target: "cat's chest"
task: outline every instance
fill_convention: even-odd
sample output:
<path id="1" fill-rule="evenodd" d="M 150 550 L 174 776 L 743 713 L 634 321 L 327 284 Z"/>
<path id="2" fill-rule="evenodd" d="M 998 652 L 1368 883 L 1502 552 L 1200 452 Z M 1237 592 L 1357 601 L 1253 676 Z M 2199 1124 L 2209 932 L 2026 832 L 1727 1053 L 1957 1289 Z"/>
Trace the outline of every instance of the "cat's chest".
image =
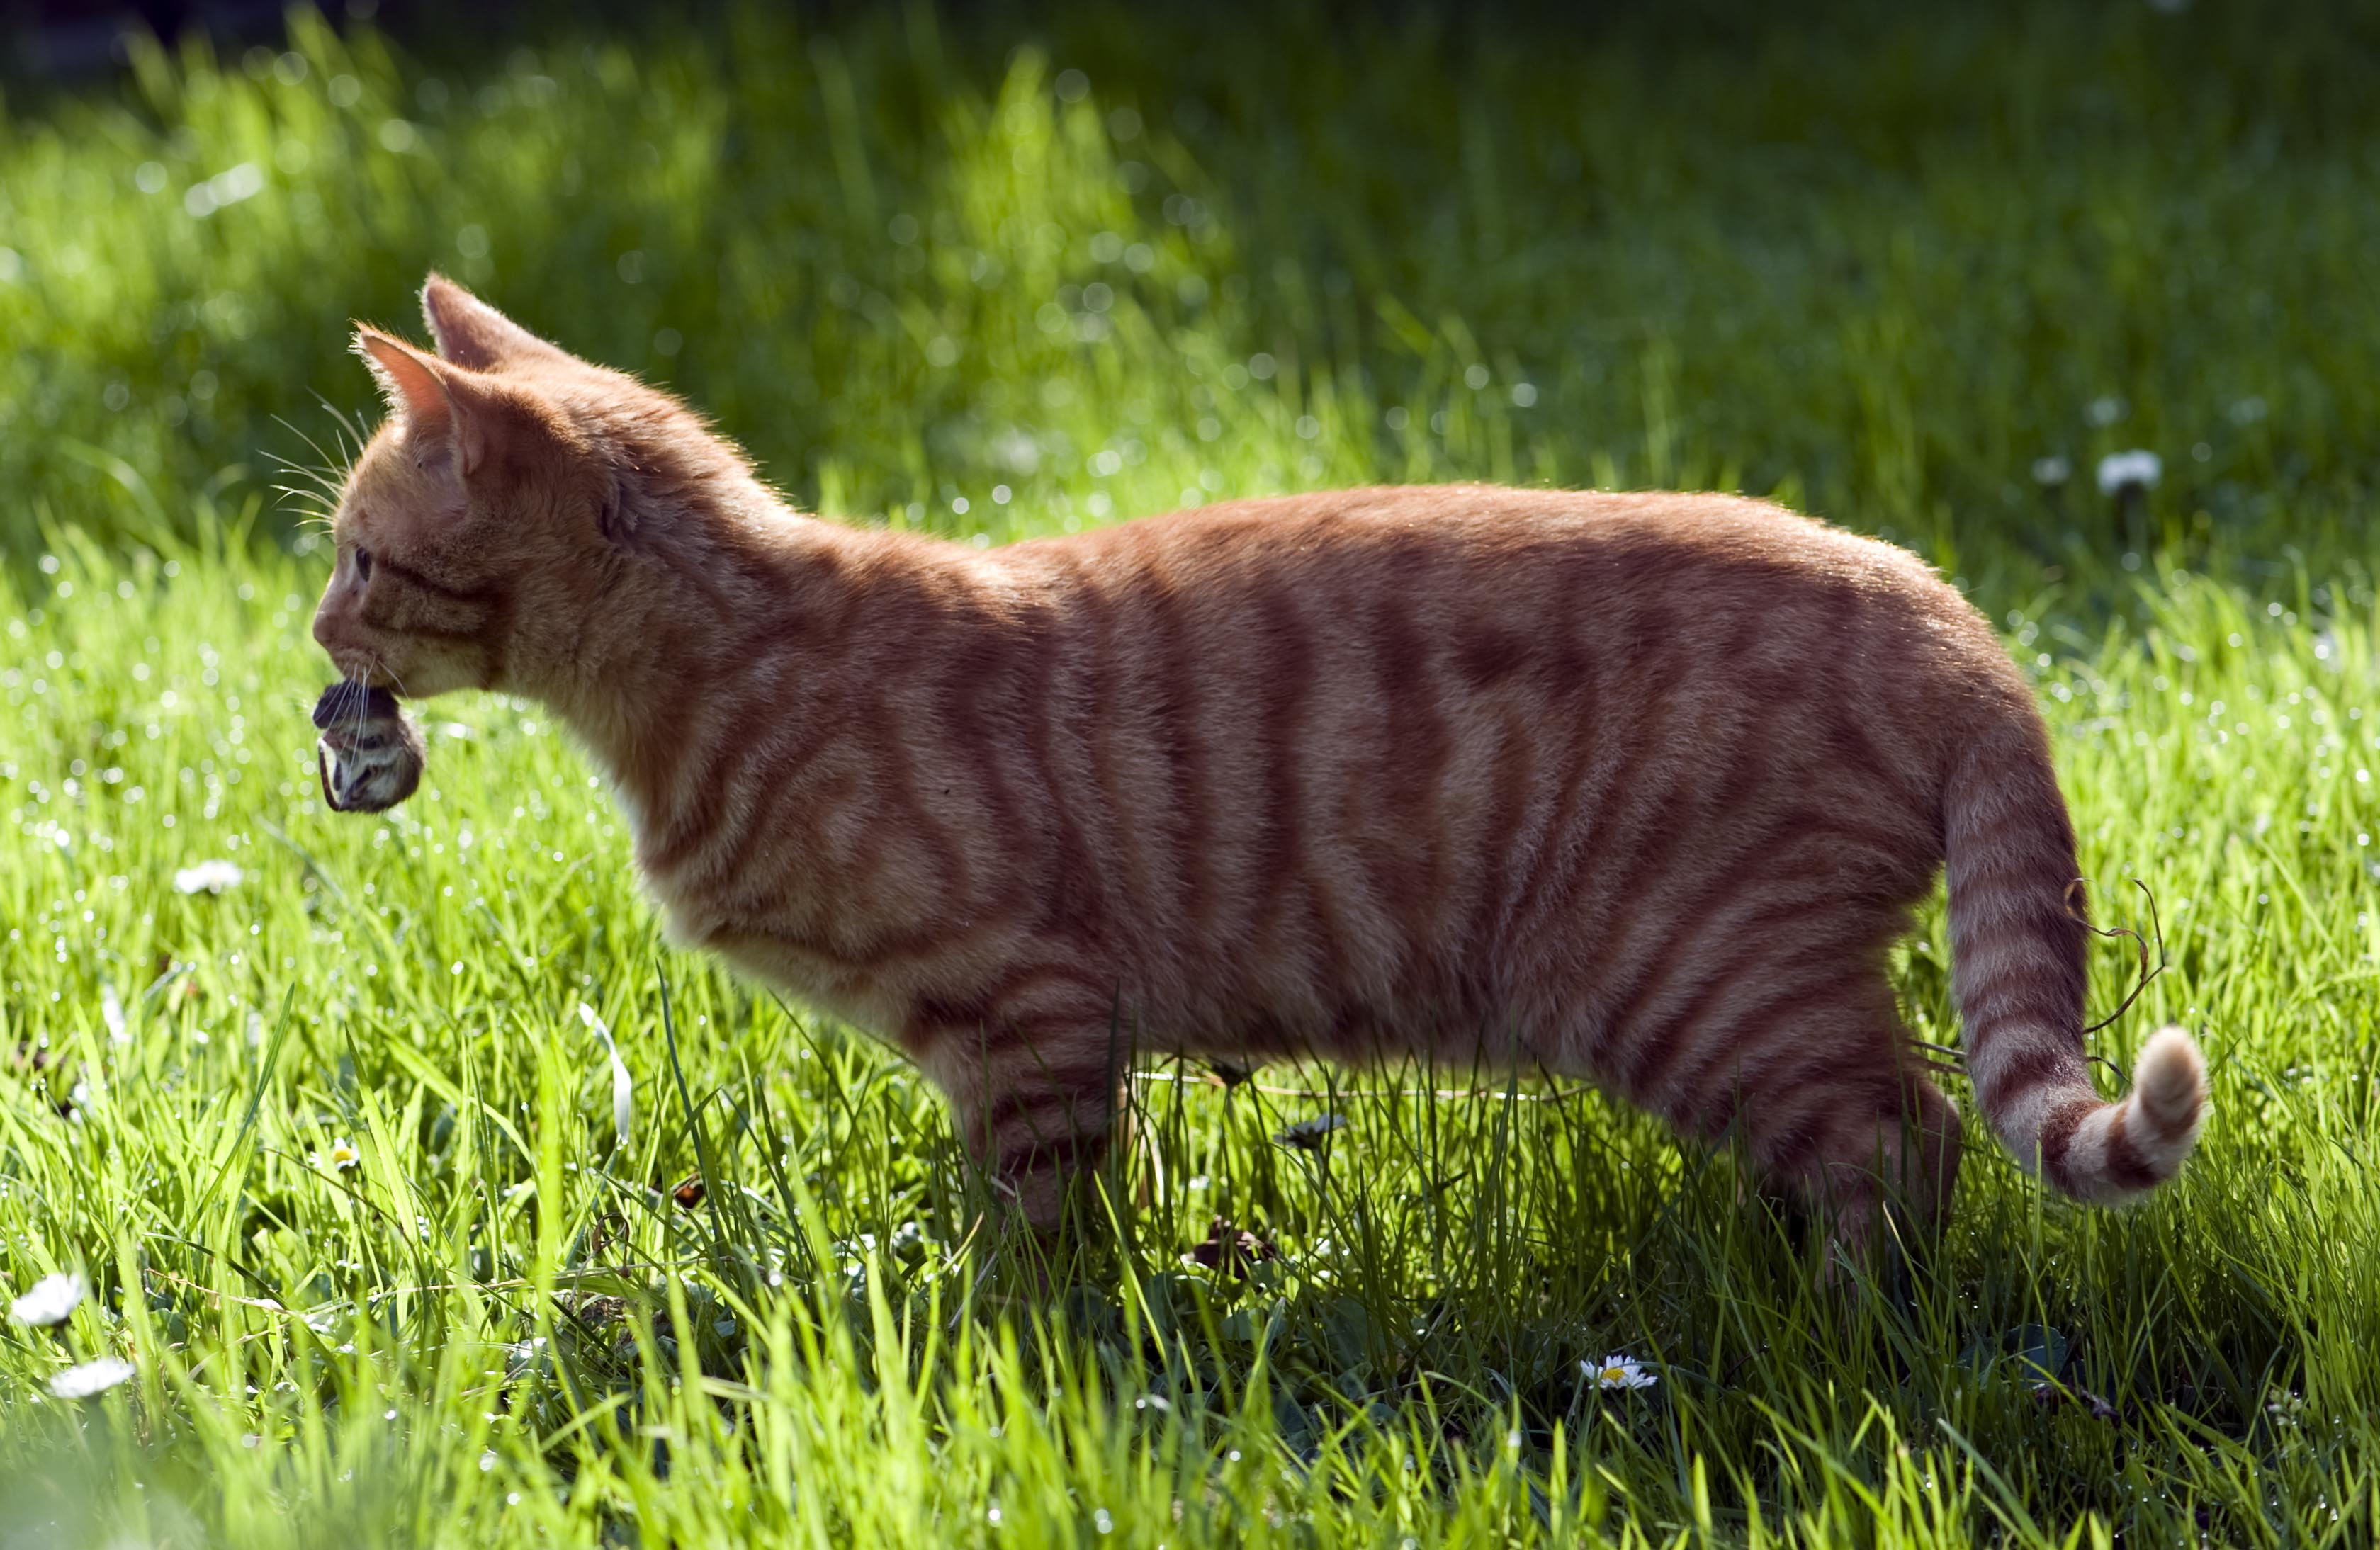
<path id="1" fill-rule="evenodd" d="M 665 938 L 674 947 L 717 954 L 739 972 L 784 990 L 862 1029 L 888 1037 L 897 1030 L 905 999 L 899 987 L 866 965 L 853 963 L 826 943 L 772 924 L 740 917 L 689 895 L 674 893 L 649 875 L 648 887 L 662 916 Z"/>
<path id="2" fill-rule="evenodd" d="M 783 990 L 863 1029 L 889 1038 L 900 1026 L 905 989 L 874 965 L 845 951 L 830 921 L 820 919 L 808 890 L 783 887 L 756 893 L 747 888 L 721 887 L 691 868 L 669 865 L 666 857 L 655 857 L 639 837 L 638 867 L 646 891 L 661 914 L 666 939 L 676 948 L 715 953 L 738 971 Z"/>

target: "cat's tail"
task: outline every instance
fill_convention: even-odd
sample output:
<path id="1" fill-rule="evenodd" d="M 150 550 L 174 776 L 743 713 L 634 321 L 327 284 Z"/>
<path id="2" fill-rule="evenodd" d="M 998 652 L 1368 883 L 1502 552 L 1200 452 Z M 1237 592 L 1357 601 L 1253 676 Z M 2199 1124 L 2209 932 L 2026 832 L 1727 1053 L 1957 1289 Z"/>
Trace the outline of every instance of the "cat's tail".
<path id="1" fill-rule="evenodd" d="M 2120 1204 L 2139 1197 L 2175 1174 L 2194 1147 L 2206 1109 L 2205 1068 L 2194 1041 L 2180 1027 L 2161 1028 L 2140 1049 L 2130 1095 L 2105 1102 L 2091 1081 L 2083 1040 L 2085 927 L 2072 830 L 2052 771 L 2045 733 L 2027 716 L 1997 729 L 1967 751 L 1945 791 L 1945 837 L 1954 992 L 1963 1024 L 1966 1065 L 1984 1116 L 2019 1162 L 2073 1197 L 2096 1204 Z"/>

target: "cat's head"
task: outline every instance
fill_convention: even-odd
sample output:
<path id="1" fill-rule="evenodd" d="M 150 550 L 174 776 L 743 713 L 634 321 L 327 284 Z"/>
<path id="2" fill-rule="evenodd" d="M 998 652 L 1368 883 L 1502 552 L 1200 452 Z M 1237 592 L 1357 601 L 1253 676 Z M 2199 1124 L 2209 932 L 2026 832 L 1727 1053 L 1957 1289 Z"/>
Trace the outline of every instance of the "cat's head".
<path id="1" fill-rule="evenodd" d="M 748 478 L 748 467 L 674 399 L 543 341 L 435 273 L 422 291 L 434 356 L 376 328 L 358 325 L 354 346 L 379 381 L 390 412 L 349 470 L 334 516 L 334 568 L 314 618 L 313 634 L 343 675 L 414 698 L 468 686 L 553 696 L 598 657 L 617 614 L 606 605 L 631 557 L 637 522 L 651 518 L 657 479 L 678 490 L 709 478 Z"/>

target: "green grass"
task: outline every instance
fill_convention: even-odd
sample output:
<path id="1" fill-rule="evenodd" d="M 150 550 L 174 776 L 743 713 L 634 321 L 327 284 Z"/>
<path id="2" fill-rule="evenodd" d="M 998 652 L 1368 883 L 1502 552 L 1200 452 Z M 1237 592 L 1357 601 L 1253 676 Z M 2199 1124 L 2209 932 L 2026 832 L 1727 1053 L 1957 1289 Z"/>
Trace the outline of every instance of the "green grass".
<path id="1" fill-rule="evenodd" d="M 1682 20 L 1480 29 L 1264 11 L 1230 25 L 1093 7 L 1037 19 L 909 12 L 797 27 L 754 9 L 685 31 L 388 43 L 295 16 L 288 54 L 143 55 L 123 87 L 11 99 L 0 142 L 0 1279 L 79 1270 L 95 1290 L 61 1329 L 0 1328 L 0 1542 L 32 1544 L 2362 1544 L 2380 1527 L 2380 1195 L 2369 1166 L 2380 991 L 2380 672 L 2369 530 L 2380 423 L 2380 158 L 2373 38 L 2352 16 L 2200 6 L 1908 19 L 1852 6 L 1776 30 L 1719 6 Z M 2215 1121 L 2183 1181 L 2140 1211 L 2089 1215 L 2046 1199 L 1977 1136 L 1945 1241 L 1881 1286 L 1822 1292 L 1792 1229 L 1739 1203 L 1736 1171 L 1605 1103 L 1470 1072 L 1271 1071 L 1231 1092 L 1165 1068 L 1138 1084 L 1137 1141 L 1052 1265 L 988 1224 L 937 1100 L 898 1060 L 660 942 L 613 811 L 541 712 L 483 696 L 437 703 L 424 791 L 383 821 L 322 811 L 305 711 L 327 671 L 304 629 L 322 576 L 269 473 L 367 401 L 346 319 L 411 322 L 410 290 L 434 263 L 582 351 L 676 382 L 814 508 L 996 540 L 1234 494 L 1394 477 L 1744 488 L 1901 539 L 1965 580 L 2037 675 L 2102 912 L 2143 924 L 2153 889 L 2170 966 L 2095 1047 L 2118 1064 L 2162 1020 L 2198 1030 L 2214 1065 Z M 1954 1039 L 1937 914 L 1895 971 L 1922 1036 Z M 2163 453 L 2168 477 L 2136 511 L 2096 495 L 2090 461 L 2134 444 Z M 1221 1215 L 1278 1247 L 1244 1275 L 1184 1262 Z M 45 1393 L 69 1362 L 112 1352 L 138 1374 L 97 1400 Z M 1655 1387 L 1598 1392 L 1578 1364 L 1620 1351 L 1649 1362 Z M 619 1144 L 609 1065 L 581 1006 L 616 1033 L 637 1109 Z M 243 871 L 222 894 L 178 892 L 176 871 L 214 858 Z M 2120 1000 L 2131 965 L 2113 943 L 2095 968 L 2094 1006 Z M 1324 1112 L 1348 1122 L 1311 1153 L 1270 1137 Z"/>

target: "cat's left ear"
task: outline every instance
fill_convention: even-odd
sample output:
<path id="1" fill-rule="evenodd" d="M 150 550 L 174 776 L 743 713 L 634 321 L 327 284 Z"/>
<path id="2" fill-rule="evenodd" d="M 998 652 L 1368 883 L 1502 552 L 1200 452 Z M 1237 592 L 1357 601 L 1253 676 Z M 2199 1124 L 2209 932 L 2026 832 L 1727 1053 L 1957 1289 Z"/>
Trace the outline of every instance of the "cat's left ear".
<path id="1" fill-rule="evenodd" d="M 372 371 L 401 430 L 405 444 L 418 465 L 427 471 L 451 471 L 458 477 L 468 477 L 480 462 L 485 450 L 489 406 L 480 388 L 470 381 L 471 373 L 417 349 L 370 326 L 358 324 L 354 347 Z"/>

